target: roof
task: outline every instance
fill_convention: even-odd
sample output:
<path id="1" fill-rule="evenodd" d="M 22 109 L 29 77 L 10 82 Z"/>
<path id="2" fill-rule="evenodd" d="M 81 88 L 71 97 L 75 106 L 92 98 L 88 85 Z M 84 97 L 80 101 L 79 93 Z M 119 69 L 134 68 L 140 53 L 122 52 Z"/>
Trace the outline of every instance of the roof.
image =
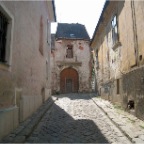
<path id="1" fill-rule="evenodd" d="M 103 8 L 102 12 L 97 25 L 93 34 L 90 45 L 91 45 L 94 39 L 100 24 L 103 18 L 103 15 L 106 9 L 109 4 L 110 0 L 106 0 L 106 1 Z"/>
<path id="2" fill-rule="evenodd" d="M 56 16 L 56 11 L 55 6 L 55 2 L 56 1 L 52 0 L 52 4 L 54 13 L 54 17 L 55 23 L 57 21 Z"/>
<path id="3" fill-rule="evenodd" d="M 61 39 L 59 38 L 68 39 L 81 39 L 90 41 L 90 38 L 84 25 L 76 23 L 76 24 L 60 23 L 58 23 L 58 25 L 56 33 L 56 39 Z"/>

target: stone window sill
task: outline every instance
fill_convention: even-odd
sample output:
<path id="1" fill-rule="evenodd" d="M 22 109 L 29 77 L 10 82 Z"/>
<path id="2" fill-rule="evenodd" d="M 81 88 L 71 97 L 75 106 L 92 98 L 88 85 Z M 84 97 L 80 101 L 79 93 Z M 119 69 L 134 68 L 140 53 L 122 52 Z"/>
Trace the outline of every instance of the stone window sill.
<path id="1" fill-rule="evenodd" d="M 4 63 L 0 62 L 0 70 L 9 70 L 10 66 L 8 63 Z"/>
<path id="2" fill-rule="evenodd" d="M 115 43 L 112 48 L 114 50 L 120 46 L 122 45 L 121 42 L 120 43 L 119 41 Z"/>

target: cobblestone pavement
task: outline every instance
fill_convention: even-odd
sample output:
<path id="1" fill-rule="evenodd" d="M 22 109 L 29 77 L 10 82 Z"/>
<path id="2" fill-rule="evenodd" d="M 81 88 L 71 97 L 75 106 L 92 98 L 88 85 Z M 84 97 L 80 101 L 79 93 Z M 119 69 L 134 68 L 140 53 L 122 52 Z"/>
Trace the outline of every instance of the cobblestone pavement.
<path id="1" fill-rule="evenodd" d="M 0 139 L 0 143 L 21 143 L 25 142 L 25 141 L 33 131 L 39 122 L 43 117 L 47 111 L 54 103 L 57 99 L 56 97 L 51 97 L 46 101 L 45 102 L 42 106 L 38 108 L 36 112 L 35 112 L 28 118 L 23 122 L 21 123 L 20 124 L 14 131 L 5 137 L 1 140 Z"/>
<path id="2" fill-rule="evenodd" d="M 125 111 L 119 107 L 112 104 L 108 101 L 100 98 L 101 97 L 91 97 L 92 99 L 96 104 L 108 117 L 126 136 L 134 143 L 144 143 L 144 121 L 143 121 L 139 119 L 133 115 Z"/>
<path id="3" fill-rule="evenodd" d="M 94 102 L 90 97 L 89 94 L 71 94 L 67 95 L 57 95 L 58 99 L 46 113 L 39 123 L 36 128 L 31 134 L 26 141 L 28 143 L 58 143 L 56 142 L 63 143 L 116 143 L 131 143 L 115 125 L 108 118 L 105 114 Z"/>

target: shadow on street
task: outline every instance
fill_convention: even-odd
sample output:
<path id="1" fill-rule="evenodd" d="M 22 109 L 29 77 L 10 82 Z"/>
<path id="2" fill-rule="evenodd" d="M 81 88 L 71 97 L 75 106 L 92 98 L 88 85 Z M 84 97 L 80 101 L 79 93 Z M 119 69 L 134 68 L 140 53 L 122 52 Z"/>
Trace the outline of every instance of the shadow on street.
<path id="1" fill-rule="evenodd" d="M 62 98 L 66 97 L 71 99 L 72 100 L 81 99 L 88 100 L 92 98 L 90 97 L 96 97 L 96 93 L 83 93 L 85 94 L 81 93 L 69 93 L 71 94 L 66 94 L 54 95 L 54 97 L 61 98 Z"/>
<path id="2" fill-rule="evenodd" d="M 108 141 L 105 137 L 101 132 L 97 125 L 91 120 L 87 119 L 76 119 L 78 120 L 73 119 L 70 115 L 57 105 L 54 103 L 50 110 L 48 111 L 47 112 L 37 127 L 33 132 L 29 138 L 26 142 L 30 142 L 47 143 L 108 143 Z M 77 98 L 73 95 L 68 95 L 71 99 L 75 99 Z M 82 98 L 85 99 L 89 98 L 84 95 Z M 59 98 L 61 97 L 59 94 Z"/>

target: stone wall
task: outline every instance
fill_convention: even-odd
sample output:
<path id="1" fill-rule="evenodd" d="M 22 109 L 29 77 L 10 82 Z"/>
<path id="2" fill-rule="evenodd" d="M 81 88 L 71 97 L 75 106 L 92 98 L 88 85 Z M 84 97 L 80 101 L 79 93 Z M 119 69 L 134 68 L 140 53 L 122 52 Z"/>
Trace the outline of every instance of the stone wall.
<path id="1" fill-rule="evenodd" d="M 144 104 L 143 106 L 144 100 L 144 67 L 139 67 L 141 68 L 137 68 L 124 75 L 123 74 L 122 80 L 123 98 L 123 107 L 127 108 L 127 105 L 130 100 L 134 101 L 135 112 L 134 114 L 141 119 L 144 120 Z"/>
<path id="2" fill-rule="evenodd" d="M 91 90 L 90 85 L 91 72 L 90 71 L 90 50 L 89 43 L 88 41 L 80 40 L 68 40 L 63 39 L 55 41 L 55 48 L 51 53 L 51 58 L 52 76 L 52 88 L 53 92 L 60 92 L 60 72 L 64 69 L 70 67 L 72 67 L 78 72 L 79 76 L 79 92 L 88 92 Z M 66 49 L 68 44 L 72 44 L 73 46 L 73 58 L 68 59 L 67 57 L 66 59 Z"/>

